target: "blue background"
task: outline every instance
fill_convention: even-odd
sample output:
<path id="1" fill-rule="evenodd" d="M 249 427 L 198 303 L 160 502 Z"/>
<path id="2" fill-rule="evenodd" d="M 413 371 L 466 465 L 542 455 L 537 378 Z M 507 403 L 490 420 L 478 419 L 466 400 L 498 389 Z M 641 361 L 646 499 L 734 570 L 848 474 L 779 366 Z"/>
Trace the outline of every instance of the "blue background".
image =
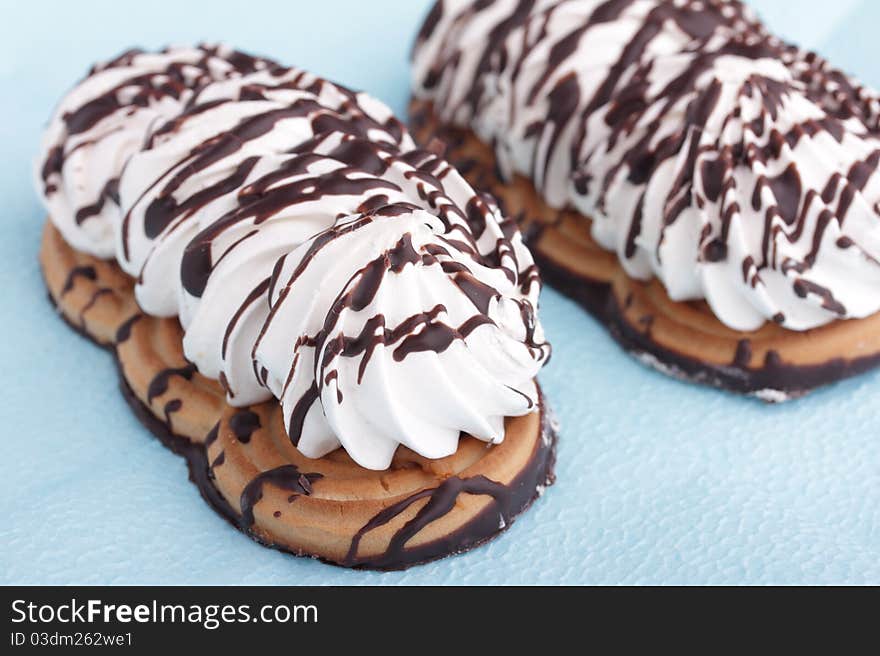
<path id="1" fill-rule="evenodd" d="M 223 3 L 215 1 L 0 2 L 0 194 L 3 204 L 0 250 L 0 359 L 3 383 L 0 395 L 0 583 L 488 584 L 493 583 L 880 583 L 880 422 L 875 405 L 880 399 L 880 372 L 840 384 L 779 408 L 674 381 L 646 369 L 622 353 L 591 318 L 551 289 L 543 293 L 542 317 L 556 354 L 541 378 L 562 425 L 557 484 L 501 538 L 471 553 L 400 573 L 353 572 L 263 549 L 238 533 L 206 507 L 188 480 L 183 460 L 166 451 L 133 417 L 118 392 L 112 358 L 69 330 L 55 315 L 46 299 L 36 259 L 43 214 L 31 185 L 30 166 L 43 125 L 57 99 L 92 63 L 131 46 L 221 40 L 307 68 L 379 96 L 403 116 L 408 93 L 407 52 L 428 2 L 409 0 Z M 753 3 L 776 31 L 822 53 L 871 84 L 880 85 L 879 3 L 866 0 L 766 0 Z"/>

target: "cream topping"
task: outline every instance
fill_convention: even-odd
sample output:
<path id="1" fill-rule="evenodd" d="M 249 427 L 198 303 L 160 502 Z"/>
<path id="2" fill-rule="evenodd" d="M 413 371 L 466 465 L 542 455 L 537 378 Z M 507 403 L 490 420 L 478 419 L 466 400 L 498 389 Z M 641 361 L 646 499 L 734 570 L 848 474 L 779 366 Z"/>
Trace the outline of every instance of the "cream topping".
<path id="1" fill-rule="evenodd" d="M 224 46 L 203 45 L 198 47 L 176 47 L 153 53 L 131 50 L 110 61 L 94 66 L 86 77 L 61 100 L 46 129 L 35 168 L 36 184 L 51 219 L 67 241 L 77 249 L 102 258 L 113 257 L 114 230 L 120 219 L 118 185 L 121 172 L 129 157 L 141 148 L 146 134 L 156 123 L 177 115 L 196 90 L 212 80 L 221 80 L 270 66 L 271 62 L 249 56 Z"/>
<path id="2" fill-rule="evenodd" d="M 592 235 L 602 247 L 615 251 L 628 274 L 638 279 L 660 278 L 673 300 L 705 299 L 722 322 L 735 329 L 751 331 L 771 319 L 793 330 L 805 330 L 842 318 L 865 317 L 880 310 L 880 215 L 880 141 L 877 96 L 819 58 L 773 37 L 739 1 L 703 0 L 501 0 L 491 3 L 444 0 L 434 6 L 418 38 L 413 59 L 414 93 L 431 101 L 443 121 L 473 129 L 481 139 L 494 146 L 501 172 L 509 178 L 515 172 L 530 177 L 551 207 L 573 207 L 592 219 Z"/>

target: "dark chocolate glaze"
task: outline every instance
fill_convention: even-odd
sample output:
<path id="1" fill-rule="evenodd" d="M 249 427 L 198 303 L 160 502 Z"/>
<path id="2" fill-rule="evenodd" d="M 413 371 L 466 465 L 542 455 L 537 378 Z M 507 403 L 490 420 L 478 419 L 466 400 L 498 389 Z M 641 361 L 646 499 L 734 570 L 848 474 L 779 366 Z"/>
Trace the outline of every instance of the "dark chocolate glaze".
<path id="1" fill-rule="evenodd" d="M 427 498 L 428 502 L 421 508 L 413 519 L 409 521 L 394 534 L 384 555 L 371 561 L 374 565 L 379 566 L 384 563 L 399 561 L 404 557 L 406 543 L 430 523 L 451 511 L 462 493 L 491 496 L 496 508 L 499 526 L 508 523 L 510 512 L 508 505 L 511 499 L 504 485 L 480 475 L 468 478 L 450 477 L 435 488 L 428 488 L 415 493 L 387 507 L 362 527 L 354 537 L 344 563 L 350 566 L 358 563 L 357 554 L 360 541 L 366 533 L 387 523 L 399 515 L 416 501 Z"/>
<path id="2" fill-rule="evenodd" d="M 172 413 L 177 412 L 183 407 L 183 403 L 181 399 L 172 399 L 167 401 L 163 407 L 163 413 L 166 425 L 172 426 L 172 421 L 171 417 Z"/>
<path id="3" fill-rule="evenodd" d="M 239 527 L 239 515 L 226 500 L 212 482 L 213 476 L 207 458 L 207 448 L 173 432 L 168 416 L 164 421 L 156 417 L 141 401 L 126 382 L 118 359 L 119 387 L 123 397 L 135 415 L 161 443 L 174 453 L 187 459 L 189 480 L 195 484 L 204 500 L 221 516 L 237 528 Z"/>
<path id="4" fill-rule="evenodd" d="M 259 283 L 245 299 L 241 306 L 236 311 L 228 324 L 223 337 L 221 348 L 221 354 L 225 359 L 229 340 L 234 329 L 247 309 L 253 304 L 261 302 L 265 302 L 265 294 L 268 289 L 270 280 L 267 278 Z"/>
<path id="5" fill-rule="evenodd" d="M 254 431 L 260 428 L 260 420 L 258 415 L 248 409 L 241 409 L 234 414 L 230 420 L 230 427 L 235 435 L 237 440 L 242 443 L 248 443 Z"/>
<path id="6" fill-rule="evenodd" d="M 178 376 L 188 381 L 191 380 L 196 370 L 193 364 L 189 363 L 181 367 L 164 369 L 156 374 L 148 385 L 148 395 L 147 402 L 151 403 L 153 399 L 164 394 L 168 389 L 170 378 L 174 376 Z"/>
<path id="7" fill-rule="evenodd" d="M 63 297 L 73 289 L 76 279 L 80 277 L 94 282 L 97 278 L 97 273 L 94 267 L 90 265 L 85 265 L 81 266 L 77 266 L 71 269 L 66 278 L 59 296 Z"/>
<path id="8" fill-rule="evenodd" d="M 863 373 L 880 365 L 880 353 L 854 359 L 835 358 L 818 365 L 794 365 L 783 362 L 777 354 L 758 366 L 750 365 L 751 347 L 747 339 L 739 341 L 734 359 L 729 366 L 714 365 L 697 360 L 687 355 L 661 346 L 652 340 L 649 332 L 637 330 L 626 319 L 608 284 L 588 281 L 533 251 L 541 270 L 542 278 L 550 285 L 577 301 L 607 328 L 612 337 L 627 351 L 635 354 L 648 353 L 664 365 L 670 367 L 676 375 L 693 382 L 698 382 L 740 394 L 752 394 L 765 390 L 780 391 L 792 398 L 802 396 L 815 388 Z"/>
<path id="9" fill-rule="evenodd" d="M 312 491 L 312 483 L 322 478 L 320 473 L 301 473 L 296 465 L 286 464 L 263 472 L 250 481 L 245 487 L 241 494 L 240 504 L 241 512 L 239 523 L 242 528 L 250 528 L 254 522 L 254 506 L 262 499 L 264 485 L 269 484 L 291 492 L 295 495 L 310 495 Z M 291 502 L 290 497 L 287 502 Z"/>
<path id="10" fill-rule="evenodd" d="M 80 312 L 83 321 L 85 321 L 85 315 L 91 308 L 95 306 L 101 297 L 106 296 L 114 295 L 114 291 L 110 288 L 102 287 L 95 290 L 87 302 L 83 307 Z"/>
<path id="11" fill-rule="evenodd" d="M 145 316 L 145 315 L 138 313 L 130 317 L 121 324 L 117 330 L 115 341 L 116 346 L 126 341 L 130 338 L 133 326 L 136 322 Z"/>
<path id="12" fill-rule="evenodd" d="M 751 344 L 749 339 L 742 339 L 738 342 L 733 363 L 732 364 L 737 367 L 744 368 L 748 367 L 752 354 Z"/>

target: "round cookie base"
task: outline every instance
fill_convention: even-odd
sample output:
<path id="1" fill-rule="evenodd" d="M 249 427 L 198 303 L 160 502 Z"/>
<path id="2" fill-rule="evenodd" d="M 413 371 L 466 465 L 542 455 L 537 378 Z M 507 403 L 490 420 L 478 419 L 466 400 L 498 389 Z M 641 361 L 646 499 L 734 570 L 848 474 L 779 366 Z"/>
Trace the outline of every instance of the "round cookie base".
<path id="1" fill-rule="evenodd" d="M 555 481 L 554 471 L 557 436 L 556 425 L 541 398 L 540 433 L 533 460 L 534 466 L 521 473 L 516 482 L 510 486 L 511 501 L 504 515 L 496 514 L 486 508 L 470 521 L 457 529 L 455 533 L 423 543 L 404 552 L 401 560 L 390 559 L 384 552 L 363 557 L 350 553 L 350 546 L 342 558 L 309 551 L 254 528 L 217 488 L 207 447 L 172 432 L 167 423 L 157 418 L 129 387 L 120 370 L 119 389 L 134 414 L 163 445 L 186 460 L 190 481 L 196 486 L 205 502 L 227 522 L 261 545 L 300 557 L 311 557 L 327 564 L 355 569 L 386 571 L 400 570 L 469 551 L 491 540 L 507 530 L 518 516 L 523 513 L 541 496 L 543 489 Z M 216 438 L 216 432 L 207 438 L 210 445 Z"/>
<path id="2" fill-rule="evenodd" d="M 398 570 L 474 549 L 504 531 L 554 482 L 556 428 L 540 394 L 540 412 L 507 420 L 507 435 L 501 444 L 490 446 L 463 434 L 457 452 L 445 458 L 430 461 L 400 446 L 389 469 L 382 471 L 363 470 L 341 449 L 319 459 L 309 459 L 297 453 L 284 432 L 280 406 L 270 403 L 228 410 L 205 445 L 210 479 L 233 512 L 236 526 L 261 544 L 351 568 L 381 570 Z"/>
<path id="3" fill-rule="evenodd" d="M 616 255 L 601 248 L 590 236 L 590 218 L 573 211 L 548 207 L 530 180 L 518 175 L 510 182 L 505 182 L 497 168 L 492 150 L 471 131 L 442 124 L 428 101 L 413 99 L 410 104 L 410 128 L 416 139 L 431 149 L 442 149 L 446 158 L 477 188 L 494 194 L 506 215 L 516 218 L 546 282 L 576 301 L 604 325 L 614 339 L 641 362 L 673 377 L 756 397 L 768 402 L 779 402 L 802 396 L 817 387 L 865 372 L 880 365 L 880 313 L 861 319 L 838 320 L 822 327 L 805 331 L 792 331 L 770 322 L 751 332 L 735 331 L 720 322 L 705 302 L 678 302 L 671 300 L 658 280 L 643 281 L 630 278 L 618 263 Z"/>
<path id="4" fill-rule="evenodd" d="M 91 258 L 70 248 L 51 225 L 46 226 L 40 257 L 49 299 L 69 327 L 115 354 L 120 390 L 136 416 L 164 445 L 187 460 L 190 480 L 196 485 L 205 501 L 232 525 L 265 546 L 347 567 L 383 570 L 401 569 L 472 549 L 500 534 L 554 481 L 556 430 L 539 387 L 540 412 L 508 420 L 509 438 L 493 447 L 463 435 L 459 450 L 450 457 L 431 462 L 401 447 L 388 474 L 359 468 L 341 449 L 315 461 L 299 455 L 282 429 L 280 406 L 270 402 L 244 409 L 228 406 L 217 383 L 200 376 L 183 358 L 177 319 L 159 319 L 142 314 L 134 302 L 132 284 L 114 263 Z M 247 456 L 246 450 L 265 442 L 263 436 L 271 437 L 268 456 L 278 467 L 263 469 L 265 463 Z M 244 414 L 262 417 L 265 429 L 258 425 L 244 439 L 235 420 Z M 297 468 L 293 461 L 323 474 L 295 476 L 292 482 L 276 474 Z M 87 315 L 96 304 L 88 299 L 104 297 L 111 302 L 95 321 Z M 268 512 L 264 507 L 281 499 L 295 513 Z M 245 454 L 239 458 L 245 471 L 237 473 L 231 465 L 236 447 Z M 229 453 L 229 461 L 220 475 L 215 474 Z"/>

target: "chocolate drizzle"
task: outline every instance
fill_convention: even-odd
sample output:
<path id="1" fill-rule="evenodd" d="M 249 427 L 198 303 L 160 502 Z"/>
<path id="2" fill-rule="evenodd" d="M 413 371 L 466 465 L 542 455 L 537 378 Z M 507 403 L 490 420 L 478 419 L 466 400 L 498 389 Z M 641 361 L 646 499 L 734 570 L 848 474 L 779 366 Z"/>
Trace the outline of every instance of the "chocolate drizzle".
<path id="1" fill-rule="evenodd" d="M 306 415 L 313 404 L 319 397 L 319 392 L 317 382 L 314 382 L 309 388 L 296 402 L 293 408 L 288 425 L 288 435 L 294 446 L 298 445 L 301 437 Z"/>
<path id="2" fill-rule="evenodd" d="M 745 368 L 749 366 L 752 355 L 751 343 L 749 339 L 741 339 L 738 341 L 733 363 L 736 367 Z"/>
<path id="3" fill-rule="evenodd" d="M 75 221 L 78 225 L 83 223 L 87 219 L 101 213 L 107 199 L 118 205 L 119 201 L 118 188 L 119 178 L 111 178 L 105 185 L 95 203 L 77 209 L 74 215 Z"/>
<path id="4" fill-rule="evenodd" d="M 476 315 L 458 327 L 454 328 L 442 323 L 436 322 L 427 323 L 423 329 L 417 333 L 409 334 L 393 352 L 393 358 L 397 361 L 403 361 L 409 354 L 428 351 L 439 354 L 446 350 L 456 339 L 464 340 L 473 330 L 482 325 L 489 325 L 493 324 L 492 320 L 485 316 Z"/>
<path id="5" fill-rule="evenodd" d="M 238 441 L 245 444 L 249 442 L 253 433 L 261 427 L 259 416 L 251 410 L 243 409 L 236 412 L 231 418 L 229 422 L 230 427 Z"/>
<path id="6" fill-rule="evenodd" d="M 73 289 L 76 279 L 80 277 L 94 282 L 97 278 L 97 273 L 94 267 L 90 265 L 75 266 L 70 270 L 62 287 L 60 294 L 62 298 Z"/>
<path id="7" fill-rule="evenodd" d="M 244 528 L 250 528 L 254 523 L 254 506 L 262 499 L 265 484 L 269 484 L 291 492 L 295 495 L 310 495 L 312 491 L 312 483 L 322 478 L 320 473 L 301 473 L 295 464 L 287 464 L 265 471 L 258 475 L 247 484 L 241 494 L 240 503 L 241 512 L 240 519 L 240 525 Z"/>
<path id="8" fill-rule="evenodd" d="M 209 277 L 220 258 L 212 256 L 212 246 L 217 238 L 244 221 L 253 221 L 256 226 L 289 207 L 319 200 L 328 196 L 345 196 L 360 197 L 377 190 L 401 191 L 395 184 L 375 177 L 351 177 L 358 169 L 356 163 L 368 159 L 364 152 L 369 150 L 373 158 L 380 160 L 381 148 L 374 144 L 353 138 L 345 141 L 329 154 L 306 153 L 296 154 L 269 174 L 250 184 L 238 194 L 239 207 L 215 221 L 199 233 L 187 246 L 181 265 L 181 279 L 185 290 L 199 298 L 203 293 Z M 344 167 L 320 174 L 309 174 L 308 171 L 326 163 L 343 163 Z M 376 170 L 387 166 L 373 163 L 369 168 Z M 316 148 L 322 143 L 319 139 L 313 144 Z M 290 178 L 289 182 L 278 184 Z"/>
<path id="9" fill-rule="evenodd" d="M 124 343 L 130 338 L 133 327 L 136 322 L 145 316 L 145 315 L 138 313 L 133 315 L 122 323 L 117 330 L 115 340 L 115 344 L 118 345 Z"/>
<path id="10" fill-rule="evenodd" d="M 369 560 L 371 566 L 380 568 L 406 560 L 405 546 L 407 542 L 430 523 L 450 512 L 461 494 L 487 495 L 492 498 L 498 518 L 499 526 L 504 526 L 510 521 L 509 492 L 505 486 L 484 476 L 465 478 L 454 476 L 442 482 L 439 486 L 422 490 L 384 509 L 359 530 L 353 537 L 349 551 L 343 562 L 347 567 L 363 563 L 357 560 L 358 547 L 363 536 L 370 531 L 393 520 L 415 502 L 426 497 L 429 501 L 421 508 L 413 519 L 409 521 L 394 534 L 383 557 Z"/>
<path id="11" fill-rule="evenodd" d="M 153 399 L 164 394 L 168 389 L 169 382 L 172 376 L 177 376 L 189 381 L 195 373 L 195 366 L 191 363 L 181 367 L 164 369 L 157 373 L 148 385 L 147 394 L 147 402 L 151 403 Z"/>

